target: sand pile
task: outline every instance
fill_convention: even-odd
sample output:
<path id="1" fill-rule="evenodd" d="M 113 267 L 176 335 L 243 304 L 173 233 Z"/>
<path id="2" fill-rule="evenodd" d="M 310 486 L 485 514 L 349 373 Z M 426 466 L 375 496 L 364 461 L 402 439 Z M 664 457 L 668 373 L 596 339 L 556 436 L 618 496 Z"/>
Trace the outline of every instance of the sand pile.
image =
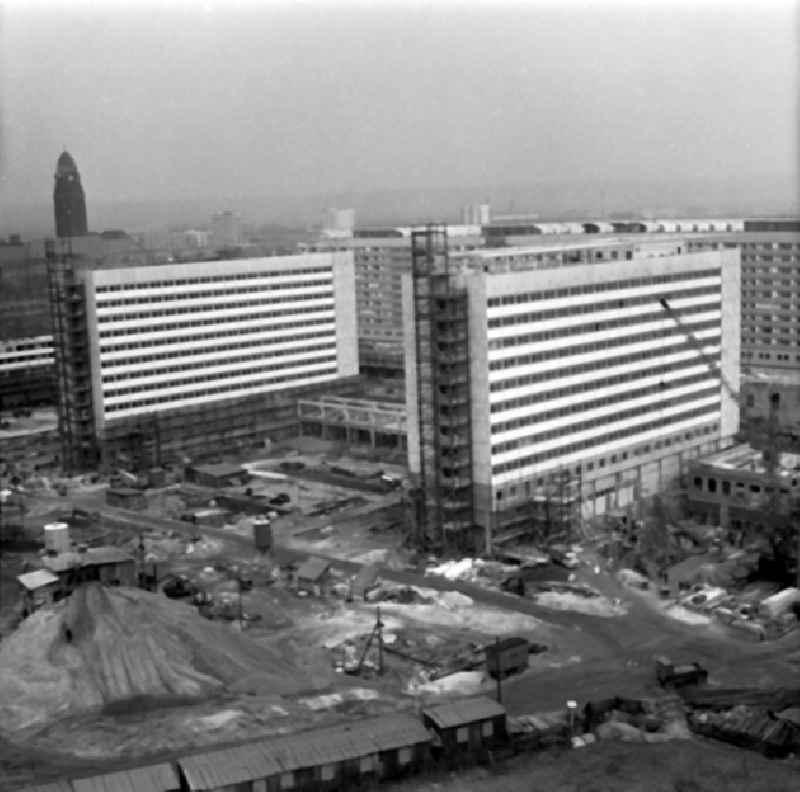
<path id="1" fill-rule="evenodd" d="M 204 696 L 227 689 L 284 695 L 310 689 L 313 685 L 276 652 L 255 643 L 223 624 L 202 619 L 192 606 L 136 589 L 103 587 L 97 584 L 78 589 L 69 599 L 31 615 L 0 647 L 0 728 L 12 731 L 121 701 L 140 697 L 172 699 L 176 696 Z"/>

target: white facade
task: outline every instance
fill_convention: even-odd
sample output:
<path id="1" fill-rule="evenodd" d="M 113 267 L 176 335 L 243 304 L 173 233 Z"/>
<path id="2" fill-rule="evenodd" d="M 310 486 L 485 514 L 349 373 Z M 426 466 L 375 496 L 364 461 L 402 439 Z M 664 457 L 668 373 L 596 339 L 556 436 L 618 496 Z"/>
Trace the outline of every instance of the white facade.
<path id="1" fill-rule="evenodd" d="M 467 289 L 472 462 L 475 520 L 487 530 L 487 548 L 502 509 L 531 499 L 555 477 L 566 473 L 581 485 L 584 515 L 593 516 L 632 501 L 635 492 L 653 495 L 665 481 L 677 478 L 681 458 L 694 456 L 738 431 L 740 409 L 718 376 L 721 369 L 728 384 L 739 382 L 740 308 L 740 263 L 738 250 L 687 254 L 682 239 L 667 247 L 615 239 L 569 244 L 490 249 L 451 256 L 453 287 Z M 414 359 L 414 323 L 409 277 L 404 284 L 409 468 L 419 473 L 419 427 Z M 679 325 L 660 305 L 663 297 L 679 318 Z"/>
<path id="2" fill-rule="evenodd" d="M 483 335 L 488 366 L 486 372 L 472 372 L 472 378 L 485 382 L 488 399 L 488 458 L 484 456 L 480 479 L 489 478 L 495 491 L 516 480 L 538 478 L 547 473 L 573 467 L 593 457 L 606 458 L 634 447 L 711 424 L 716 436 L 731 436 L 738 428 L 738 410 L 718 378 L 687 339 L 684 328 L 691 331 L 708 359 L 724 364 L 728 381 L 738 382 L 738 315 L 723 311 L 722 255 L 665 256 L 610 263 L 581 264 L 560 269 L 497 274 L 475 273 L 465 280 L 484 279 L 485 314 L 471 311 L 471 339 Z M 666 314 L 658 301 L 663 297 L 681 317 L 682 329 Z M 726 275 L 738 279 L 738 256 L 727 254 Z M 723 331 L 737 346 L 721 357 Z"/>
<path id="3" fill-rule="evenodd" d="M 190 263 L 119 269 L 84 271 L 93 396 L 96 428 L 118 418 L 319 383 L 358 373 L 354 272 L 352 252 L 337 252 L 292 256 Z"/>
<path id="4" fill-rule="evenodd" d="M 50 367 L 54 365 L 53 337 L 49 335 L 10 339 L 0 341 L 0 374 L 7 374 L 11 376 L 15 373 L 35 367 Z"/>

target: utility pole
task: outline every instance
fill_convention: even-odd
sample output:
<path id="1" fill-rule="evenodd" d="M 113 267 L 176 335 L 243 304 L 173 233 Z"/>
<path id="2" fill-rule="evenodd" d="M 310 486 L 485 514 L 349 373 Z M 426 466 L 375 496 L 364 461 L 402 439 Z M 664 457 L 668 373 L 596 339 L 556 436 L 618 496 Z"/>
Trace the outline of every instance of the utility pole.
<path id="1" fill-rule="evenodd" d="M 378 605 L 377 610 L 377 617 L 376 626 L 378 641 L 378 651 L 379 655 L 378 660 L 378 675 L 382 677 L 384 668 L 383 657 L 383 639 L 382 632 L 383 624 L 380 617 L 380 608 Z"/>
<path id="2" fill-rule="evenodd" d="M 496 694 L 498 703 L 502 703 L 502 677 L 500 665 L 500 640 L 499 636 L 496 636 L 495 643 L 495 662 L 496 684 Z"/>

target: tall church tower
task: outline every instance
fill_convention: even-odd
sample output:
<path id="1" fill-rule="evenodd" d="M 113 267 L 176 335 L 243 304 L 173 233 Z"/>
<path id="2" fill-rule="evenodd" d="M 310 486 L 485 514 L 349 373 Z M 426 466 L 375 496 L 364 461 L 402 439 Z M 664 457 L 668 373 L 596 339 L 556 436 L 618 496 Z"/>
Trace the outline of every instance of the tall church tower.
<path id="1" fill-rule="evenodd" d="M 55 184 L 53 196 L 56 232 L 56 237 L 73 237 L 87 234 L 87 218 L 85 196 L 77 167 L 72 156 L 65 150 L 59 157 L 55 174 Z"/>

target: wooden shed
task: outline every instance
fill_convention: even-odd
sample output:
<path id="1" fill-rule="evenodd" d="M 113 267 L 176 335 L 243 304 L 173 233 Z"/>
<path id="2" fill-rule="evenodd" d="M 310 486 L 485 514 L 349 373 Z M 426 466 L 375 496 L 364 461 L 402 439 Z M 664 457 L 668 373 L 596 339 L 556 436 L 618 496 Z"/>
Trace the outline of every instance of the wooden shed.
<path id="1" fill-rule="evenodd" d="M 216 464 L 204 464 L 194 465 L 185 469 L 186 480 L 204 487 L 215 488 L 235 487 L 242 486 L 252 477 L 245 469 L 239 465 L 220 463 Z"/>
<path id="2" fill-rule="evenodd" d="M 120 487 L 106 489 L 105 500 L 107 505 L 114 507 L 132 510 L 144 510 L 147 506 L 147 500 L 143 492 L 137 489 Z"/>
<path id="3" fill-rule="evenodd" d="M 42 606 L 52 603 L 59 586 L 59 578 L 48 570 L 41 569 L 19 575 L 17 580 L 21 587 L 24 605 L 24 613 L 26 617 Z"/>
<path id="4" fill-rule="evenodd" d="M 59 592 L 62 596 L 71 592 L 76 586 L 89 582 L 97 581 L 110 585 L 134 586 L 136 582 L 134 558 L 127 552 L 117 547 L 99 547 L 42 556 L 41 562 L 47 569 L 59 578 Z"/>
<path id="5" fill-rule="evenodd" d="M 181 788 L 179 779 L 174 767 L 168 763 L 162 763 L 80 779 L 73 779 L 71 783 L 74 792 L 178 792 Z"/>
<path id="6" fill-rule="evenodd" d="M 497 745 L 504 743 L 507 739 L 506 709 L 496 701 L 487 697 L 477 697 L 449 702 L 423 710 L 423 723 L 434 730 L 440 742 L 443 756 L 459 761 L 469 757 L 478 757 L 484 752 Z"/>
<path id="7" fill-rule="evenodd" d="M 254 792 L 277 792 L 285 787 L 281 787 L 282 768 L 270 750 L 269 741 L 261 740 L 247 744 L 185 757 L 178 760 L 178 766 L 185 788 L 191 792 L 227 792 L 231 789 L 236 789 L 238 785 L 245 785 Z"/>
<path id="8" fill-rule="evenodd" d="M 325 559 L 314 557 L 310 557 L 298 567 L 295 576 L 297 590 L 302 591 L 319 596 L 326 592 L 330 577 L 331 562 Z"/>
<path id="9" fill-rule="evenodd" d="M 59 780 L 23 788 L 20 792 L 73 792 L 73 788 L 69 781 L 65 779 L 59 779 Z"/>

